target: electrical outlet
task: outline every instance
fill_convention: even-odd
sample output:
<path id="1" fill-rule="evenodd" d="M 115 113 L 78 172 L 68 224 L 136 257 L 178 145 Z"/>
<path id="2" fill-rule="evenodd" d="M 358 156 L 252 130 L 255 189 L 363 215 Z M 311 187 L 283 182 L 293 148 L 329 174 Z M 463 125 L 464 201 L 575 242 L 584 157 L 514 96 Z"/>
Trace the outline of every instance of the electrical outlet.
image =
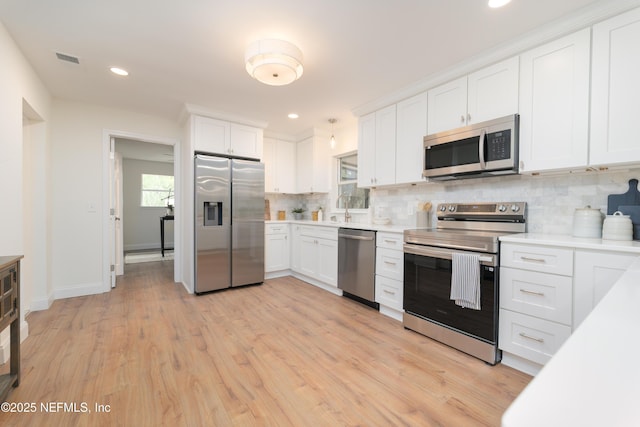
<path id="1" fill-rule="evenodd" d="M 96 203 L 92 201 L 88 201 L 90 202 L 87 202 L 87 212 L 90 213 L 96 213 L 97 211 Z"/>

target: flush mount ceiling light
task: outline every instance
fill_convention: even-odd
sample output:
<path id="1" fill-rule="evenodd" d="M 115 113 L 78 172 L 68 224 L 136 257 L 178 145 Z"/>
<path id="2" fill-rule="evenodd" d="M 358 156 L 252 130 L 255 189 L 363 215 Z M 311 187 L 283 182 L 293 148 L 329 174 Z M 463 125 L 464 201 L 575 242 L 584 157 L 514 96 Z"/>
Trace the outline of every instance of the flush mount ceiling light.
<path id="1" fill-rule="evenodd" d="M 492 8 L 498 8 L 510 3 L 511 0 L 489 0 L 488 2 L 488 6 Z"/>
<path id="2" fill-rule="evenodd" d="M 332 149 L 335 148 L 336 144 L 333 127 L 334 125 L 337 121 L 337 119 L 333 118 L 328 119 L 328 120 L 331 125 L 331 132 L 330 145 Z"/>
<path id="3" fill-rule="evenodd" d="M 249 45 L 245 53 L 246 71 L 254 78 L 263 83 L 274 86 L 280 86 L 289 84 L 301 77 L 303 73 L 302 58 L 302 52 L 294 45 L 286 41 L 273 39 L 266 39 L 257 41 Z"/>

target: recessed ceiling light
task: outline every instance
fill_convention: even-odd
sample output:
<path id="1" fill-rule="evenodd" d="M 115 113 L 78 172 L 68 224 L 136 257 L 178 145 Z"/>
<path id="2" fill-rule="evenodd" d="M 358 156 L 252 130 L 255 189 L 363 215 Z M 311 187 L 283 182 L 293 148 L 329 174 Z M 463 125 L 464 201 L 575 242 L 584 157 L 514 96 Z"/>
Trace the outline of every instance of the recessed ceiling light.
<path id="1" fill-rule="evenodd" d="M 121 68 L 115 67 L 111 67 L 110 70 L 113 73 L 117 75 L 124 76 L 128 76 L 129 72 Z"/>
<path id="2" fill-rule="evenodd" d="M 494 8 L 498 8 L 503 6 L 509 3 L 512 0 L 489 0 L 488 5 L 489 7 Z"/>
<path id="3" fill-rule="evenodd" d="M 292 119 L 296 119 L 300 117 L 299 116 L 297 113 L 289 113 L 288 116 L 288 118 Z"/>

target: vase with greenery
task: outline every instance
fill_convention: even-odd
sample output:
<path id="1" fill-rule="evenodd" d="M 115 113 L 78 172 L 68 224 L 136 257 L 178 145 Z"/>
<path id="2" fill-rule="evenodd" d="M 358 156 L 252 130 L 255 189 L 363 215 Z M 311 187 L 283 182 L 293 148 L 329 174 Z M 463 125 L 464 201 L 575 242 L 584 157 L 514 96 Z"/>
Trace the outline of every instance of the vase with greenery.
<path id="1" fill-rule="evenodd" d="M 305 211 L 305 209 L 300 207 L 301 208 L 295 208 L 290 211 L 294 214 L 294 218 L 297 220 L 298 220 L 302 219 L 302 215 Z"/>

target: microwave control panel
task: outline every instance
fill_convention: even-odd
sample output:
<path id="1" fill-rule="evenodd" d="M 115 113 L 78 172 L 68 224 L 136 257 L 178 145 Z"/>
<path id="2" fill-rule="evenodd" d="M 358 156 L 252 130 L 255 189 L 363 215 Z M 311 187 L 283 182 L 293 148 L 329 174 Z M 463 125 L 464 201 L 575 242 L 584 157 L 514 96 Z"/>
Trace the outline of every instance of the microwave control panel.
<path id="1" fill-rule="evenodd" d="M 486 137 L 486 161 L 492 161 L 508 159 L 511 157 L 511 130 L 509 129 L 503 131 L 488 133 Z"/>

